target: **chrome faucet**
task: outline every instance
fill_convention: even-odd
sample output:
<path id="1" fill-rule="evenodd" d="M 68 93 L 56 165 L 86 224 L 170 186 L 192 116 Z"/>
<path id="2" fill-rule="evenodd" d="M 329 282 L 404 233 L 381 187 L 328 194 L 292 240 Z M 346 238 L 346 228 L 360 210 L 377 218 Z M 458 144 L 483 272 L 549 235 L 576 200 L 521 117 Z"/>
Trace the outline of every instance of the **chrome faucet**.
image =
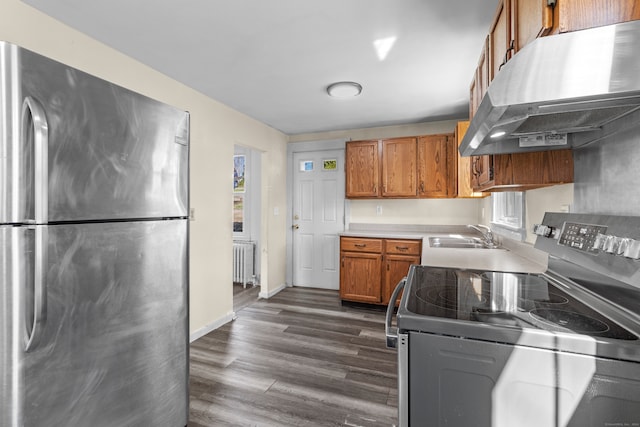
<path id="1" fill-rule="evenodd" d="M 473 229 L 477 231 L 482 235 L 484 242 L 485 246 L 492 248 L 497 246 L 494 240 L 493 232 L 490 227 L 480 224 L 476 225 L 467 225 L 467 227 Z"/>

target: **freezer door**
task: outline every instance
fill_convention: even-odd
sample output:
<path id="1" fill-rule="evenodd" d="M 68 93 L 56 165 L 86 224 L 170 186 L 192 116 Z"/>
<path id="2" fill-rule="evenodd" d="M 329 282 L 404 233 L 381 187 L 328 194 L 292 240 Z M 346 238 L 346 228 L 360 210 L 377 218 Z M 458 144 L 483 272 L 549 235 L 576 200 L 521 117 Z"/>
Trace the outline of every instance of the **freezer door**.
<path id="1" fill-rule="evenodd" d="M 189 115 L 185 112 L 26 50 L 4 43 L 2 47 L 14 63 L 7 72 L 10 77 L 11 98 L 4 100 L 3 119 L 7 136 L 3 141 L 7 154 L 4 169 L 0 158 L 0 174 L 8 176 L 0 184 L 0 203 L 10 206 L 12 219 L 0 222 L 82 221 L 87 220 L 186 217 L 188 213 L 188 173 Z M 39 209 L 45 210 L 38 219 Z"/>
<path id="2" fill-rule="evenodd" d="M 50 225 L 43 233 L 47 249 L 44 299 L 46 308 L 45 321 L 38 341 L 22 352 L 24 371 L 23 419 L 25 427 L 48 426 L 162 426 L 173 427 L 186 425 L 188 413 L 188 385 L 187 220 L 169 220 L 73 225 Z M 27 297 L 27 306 L 35 302 L 35 298 Z"/>

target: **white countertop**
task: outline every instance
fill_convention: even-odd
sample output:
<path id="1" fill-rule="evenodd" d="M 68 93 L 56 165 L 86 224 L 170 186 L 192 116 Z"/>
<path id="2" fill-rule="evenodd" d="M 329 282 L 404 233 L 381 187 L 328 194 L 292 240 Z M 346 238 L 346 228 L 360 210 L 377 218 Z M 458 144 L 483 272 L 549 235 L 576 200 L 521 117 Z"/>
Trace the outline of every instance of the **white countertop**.
<path id="1" fill-rule="evenodd" d="M 497 249 L 453 248 L 430 247 L 428 238 L 447 236 L 451 234 L 476 237 L 479 235 L 463 226 L 414 226 L 402 225 L 394 226 L 386 224 L 382 226 L 373 225 L 369 228 L 361 225 L 339 234 L 343 236 L 378 238 L 423 239 L 421 261 L 422 265 L 437 267 L 498 271 L 539 273 L 546 271 L 548 256 L 545 252 L 536 249 L 531 245 L 500 236 L 496 236 L 501 248 Z"/>

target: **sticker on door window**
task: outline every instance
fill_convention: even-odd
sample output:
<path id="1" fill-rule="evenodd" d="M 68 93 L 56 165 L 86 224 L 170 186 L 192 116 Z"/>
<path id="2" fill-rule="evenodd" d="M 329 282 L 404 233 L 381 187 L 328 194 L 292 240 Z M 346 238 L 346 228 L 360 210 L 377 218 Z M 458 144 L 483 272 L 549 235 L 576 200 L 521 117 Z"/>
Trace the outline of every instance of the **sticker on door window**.
<path id="1" fill-rule="evenodd" d="M 299 166 L 299 170 L 303 172 L 312 171 L 313 171 L 314 167 L 313 161 L 301 161 Z"/>
<path id="2" fill-rule="evenodd" d="M 336 170 L 337 168 L 337 159 L 329 159 L 323 161 L 323 170 Z"/>

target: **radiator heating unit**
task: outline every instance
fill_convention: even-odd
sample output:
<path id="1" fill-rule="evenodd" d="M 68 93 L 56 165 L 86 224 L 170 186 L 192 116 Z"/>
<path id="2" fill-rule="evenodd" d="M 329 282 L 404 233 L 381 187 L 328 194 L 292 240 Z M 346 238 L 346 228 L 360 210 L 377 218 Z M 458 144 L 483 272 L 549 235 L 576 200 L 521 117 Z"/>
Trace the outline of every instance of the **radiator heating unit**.
<path id="1" fill-rule="evenodd" d="M 241 283 L 245 288 L 248 283 L 253 283 L 254 279 L 254 268 L 255 266 L 254 261 L 255 243 L 251 241 L 233 241 L 233 283 Z"/>

